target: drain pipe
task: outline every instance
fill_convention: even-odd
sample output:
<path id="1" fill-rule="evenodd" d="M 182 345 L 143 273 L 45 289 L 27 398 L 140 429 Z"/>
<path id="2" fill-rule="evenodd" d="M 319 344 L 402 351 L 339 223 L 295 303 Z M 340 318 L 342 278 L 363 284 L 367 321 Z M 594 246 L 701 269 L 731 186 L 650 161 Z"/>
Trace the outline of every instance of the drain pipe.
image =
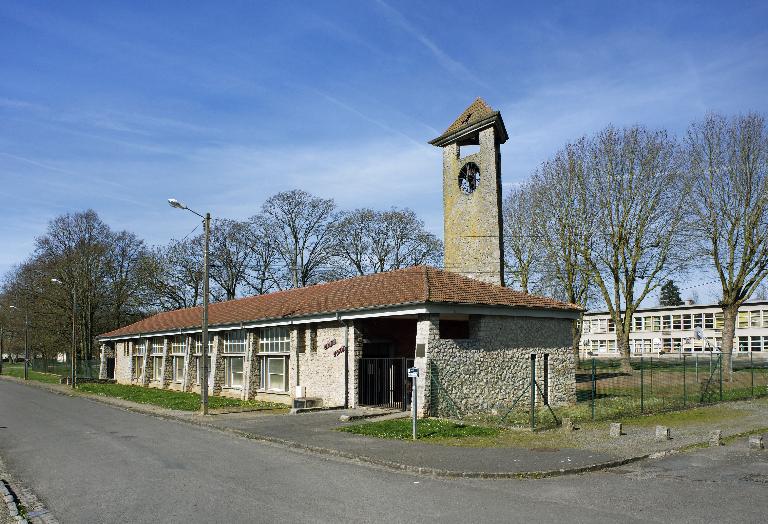
<path id="1" fill-rule="evenodd" d="M 348 343 L 349 326 L 346 320 L 342 320 L 340 313 L 336 312 L 336 316 L 339 323 L 343 323 L 345 328 L 344 339 L 345 356 L 344 361 L 344 383 L 345 393 L 344 408 L 349 409 L 349 341 Z"/>

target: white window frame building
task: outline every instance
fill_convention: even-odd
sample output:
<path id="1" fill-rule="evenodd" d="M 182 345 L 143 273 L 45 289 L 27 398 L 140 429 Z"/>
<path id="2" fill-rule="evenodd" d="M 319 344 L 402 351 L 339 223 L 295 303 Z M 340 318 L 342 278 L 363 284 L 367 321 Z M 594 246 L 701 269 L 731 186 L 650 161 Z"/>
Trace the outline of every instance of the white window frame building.
<path id="1" fill-rule="evenodd" d="M 634 314 L 630 336 L 630 353 L 634 356 L 668 354 L 693 354 L 717 352 L 722 344 L 723 312 L 717 304 L 687 305 L 641 309 Z M 753 301 L 743 305 L 738 312 L 733 348 L 735 356 L 751 354 L 768 357 L 768 301 Z M 608 312 L 587 312 L 583 316 L 580 347 L 582 357 L 597 356 L 618 356 L 615 333 Z M 694 332 L 697 327 L 702 327 L 705 340 L 697 340 Z"/>

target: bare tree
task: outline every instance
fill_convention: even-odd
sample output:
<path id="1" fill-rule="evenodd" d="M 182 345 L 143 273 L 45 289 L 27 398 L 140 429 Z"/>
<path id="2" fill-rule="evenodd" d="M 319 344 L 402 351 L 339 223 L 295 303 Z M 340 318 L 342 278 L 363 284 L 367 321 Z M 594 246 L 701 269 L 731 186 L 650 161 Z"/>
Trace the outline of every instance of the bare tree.
<path id="1" fill-rule="evenodd" d="M 290 275 L 290 287 L 301 287 L 321 281 L 328 262 L 332 255 L 331 248 L 332 243 L 331 226 L 334 220 L 336 207 L 333 200 L 319 198 L 301 190 L 292 190 L 279 193 L 271 197 L 263 204 L 262 215 L 269 223 L 269 241 L 274 247 L 283 265 L 283 270 Z M 279 287 L 285 287 L 284 282 Z"/>
<path id="2" fill-rule="evenodd" d="M 219 287 L 223 295 L 220 299 L 231 300 L 236 298 L 240 289 L 247 284 L 249 273 L 252 269 L 254 260 L 254 252 L 252 248 L 253 239 L 255 235 L 250 222 L 245 222 L 223 219 L 215 221 L 211 234 L 211 278 Z"/>
<path id="3" fill-rule="evenodd" d="M 544 250 L 541 287 L 549 290 L 551 295 L 586 309 L 594 290 L 593 281 L 586 267 L 583 252 L 591 252 L 593 247 L 593 228 L 594 212 L 578 204 L 580 183 L 584 178 L 590 159 L 586 139 L 582 138 L 559 151 L 554 158 L 544 163 L 534 176 L 531 185 L 536 188 L 530 196 L 535 201 L 531 207 L 535 210 L 532 231 L 536 232 L 536 240 L 541 243 Z M 581 337 L 581 326 L 576 321 L 572 327 L 572 350 L 578 366 Z"/>
<path id="4" fill-rule="evenodd" d="M 155 248 L 144 259 L 141 273 L 145 291 L 146 301 L 159 309 L 177 309 L 197 306 L 202 301 L 203 259 L 202 236 L 190 239 L 172 241 L 166 246 Z"/>
<path id="5" fill-rule="evenodd" d="M 269 221 L 262 215 L 254 215 L 249 221 L 252 234 L 250 241 L 250 248 L 252 252 L 252 262 L 247 281 L 249 291 L 256 294 L 265 294 L 278 287 L 281 280 L 279 275 L 278 254 L 276 246 L 272 241 L 270 233 L 271 229 Z"/>
<path id="6" fill-rule="evenodd" d="M 696 216 L 694 227 L 704 244 L 704 249 L 711 259 L 720 281 L 722 292 L 720 302 L 723 312 L 722 351 L 728 364 L 728 378 L 732 379 L 733 342 L 738 309 L 758 288 L 768 273 L 768 134 L 765 117 L 751 113 L 729 119 L 719 115 L 710 115 L 702 121 L 691 125 L 687 138 L 687 153 L 688 167 L 694 190 L 693 208 Z"/>
<path id="7" fill-rule="evenodd" d="M 610 127 L 597 134 L 589 143 L 589 167 L 580 175 L 578 183 L 577 216 L 591 215 L 590 228 L 577 247 L 589 277 L 595 284 L 605 302 L 613 323 L 624 370 L 630 370 L 629 337 L 634 313 L 646 296 L 682 266 L 682 259 L 677 257 L 689 196 L 681 170 L 675 142 L 663 131 L 650 131 L 639 126 L 621 130 Z"/>
<path id="8" fill-rule="evenodd" d="M 536 194 L 538 186 L 530 183 L 526 183 L 509 191 L 503 203 L 503 227 L 505 264 L 508 272 L 523 292 L 529 293 L 531 289 L 531 282 L 542 269 L 541 265 L 544 258 L 543 244 L 534 223 L 544 215 L 537 208 L 539 201 Z"/>
<path id="9" fill-rule="evenodd" d="M 364 208 L 340 214 L 334 227 L 334 276 L 338 278 L 349 276 L 383 272 L 422 264 L 438 265 L 442 258 L 442 244 L 436 236 L 426 230 L 423 223 L 411 209 L 391 209 L 383 212 Z"/>

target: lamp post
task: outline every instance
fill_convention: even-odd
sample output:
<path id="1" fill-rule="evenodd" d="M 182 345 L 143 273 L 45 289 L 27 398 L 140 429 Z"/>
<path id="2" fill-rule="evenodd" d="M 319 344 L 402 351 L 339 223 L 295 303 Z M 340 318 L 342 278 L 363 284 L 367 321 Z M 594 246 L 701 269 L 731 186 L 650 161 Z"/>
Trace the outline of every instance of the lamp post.
<path id="1" fill-rule="evenodd" d="M 204 227 L 204 262 L 203 295 L 202 337 L 201 374 L 200 380 L 201 388 L 201 412 L 204 416 L 208 414 L 208 367 L 207 362 L 208 340 L 209 286 L 209 250 L 210 224 L 211 216 L 208 212 L 203 215 L 189 208 L 184 204 L 173 198 L 169 198 L 168 202 L 170 206 L 179 209 L 187 210 L 203 219 Z"/>
<path id="2" fill-rule="evenodd" d="M 2 322 L 2 319 L 0 319 L 0 375 L 2 375 L 3 366 L 4 344 L 4 326 Z"/>
<path id="3" fill-rule="evenodd" d="M 72 326 L 71 341 L 70 370 L 70 383 L 72 388 L 74 389 L 76 385 L 76 292 L 74 284 L 72 286 Z M 64 285 L 64 282 L 56 278 L 52 278 L 50 282 L 60 285 Z"/>
<path id="4" fill-rule="evenodd" d="M 24 380 L 28 380 L 29 353 L 28 338 L 28 313 L 25 309 L 24 332 L 25 358 L 24 367 Z M 18 308 L 14 305 L 9 305 L 10 308 L 18 310 Z"/>

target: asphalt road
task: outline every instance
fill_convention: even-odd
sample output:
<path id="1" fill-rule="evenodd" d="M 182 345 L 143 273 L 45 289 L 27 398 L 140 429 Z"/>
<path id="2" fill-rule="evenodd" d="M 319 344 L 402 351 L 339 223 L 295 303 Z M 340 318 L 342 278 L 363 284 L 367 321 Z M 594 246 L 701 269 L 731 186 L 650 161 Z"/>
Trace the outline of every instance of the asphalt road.
<path id="1" fill-rule="evenodd" d="M 460 522 L 714 522 L 764 522 L 768 507 L 768 451 L 757 453 L 735 446 L 647 462 L 609 472 L 540 480 L 444 480 L 425 478 L 306 454 L 123 410 L 86 399 L 62 396 L 0 379 L 0 454 L 17 480 L 32 489 L 62 523 L 147 522 Z"/>

